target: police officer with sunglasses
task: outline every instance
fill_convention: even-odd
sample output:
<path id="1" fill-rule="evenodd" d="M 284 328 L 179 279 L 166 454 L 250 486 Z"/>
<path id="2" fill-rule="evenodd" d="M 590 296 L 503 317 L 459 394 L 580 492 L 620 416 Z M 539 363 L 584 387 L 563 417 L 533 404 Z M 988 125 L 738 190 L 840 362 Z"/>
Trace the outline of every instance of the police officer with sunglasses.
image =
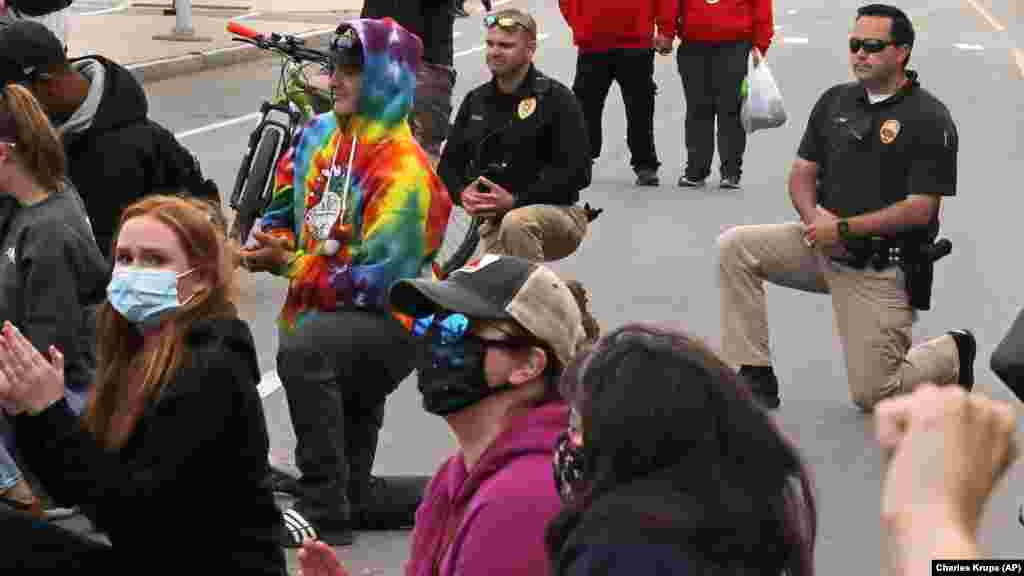
<path id="1" fill-rule="evenodd" d="M 494 79 L 472 90 L 462 102 L 437 169 L 454 201 L 483 222 L 479 229 L 483 251 L 525 258 L 535 262 L 559 260 L 575 252 L 586 233 L 591 217 L 585 207 L 579 206 L 580 193 L 591 181 L 591 158 L 583 112 L 573 93 L 564 85 L 538 71 L 532 62 L 537 46 L 537 24 L 529 14 L 516 9 L 506 9 L 487 16 L 486 61 Z"/>
<path id="2" fill-rule="evenodd" d="M 955 330 L 911 348 L 911 328 L 918 310 L 929 310 L 933 264 L 949 241 L 934 242 L 938 232 L 940 199 L 956 193 L 958 133 L 947 107 L 920 85 L 917 74 L 906 69 L 914 41 L 914 30 L 906 14 L 892 6 L 874 4 L 860 8 L 849 40 L 850 64 L 857 81 L 828 89 L 814 107 L 789 177 L 789 194 L 802 222 L 735 227 L 719 237 L 724 353 L 750 381 L 758 398 L 768 407 L 779 406 L 779 384 L 772 370 L 763 280 L 810 292 L 830 293 L 846 360 L 852 402 L 867 412 L 884 397 L 910 391 L 923 381 L 972 387 L 976 342 L 969 330 Z"/>

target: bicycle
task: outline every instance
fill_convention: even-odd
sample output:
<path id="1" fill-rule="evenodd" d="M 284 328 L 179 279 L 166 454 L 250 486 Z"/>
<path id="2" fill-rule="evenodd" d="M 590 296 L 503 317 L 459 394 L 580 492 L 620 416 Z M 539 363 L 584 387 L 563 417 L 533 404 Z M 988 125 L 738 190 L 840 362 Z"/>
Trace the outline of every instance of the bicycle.
<path id="1" fill-rule="evenodd" d="M 249 137 L 247 149 L 237 174 L 228 204 L 237 212 L 228 235 L 244 246 L 255 222 L 270 204 L 273 194 L 274 172 L 279 160 L 293 144 L 297 132 L 317 114 L 331 110 L 333 104 L 329 91 L 315 85 L 314 78 L 309 73 L 311 68 L 319 68 L 318 77 L 322 78 L 330 75 L 330 57 L 328 53 L 307 47 L 304 40 L 295 36 L 275 33 L 265 35 L 236 22 L 230 22 L 226 29 L 236 36 L 233 40 L 249 44 L 282 56 L 283 62 L 273 97 L 260 105 L 261 120 Z"/>

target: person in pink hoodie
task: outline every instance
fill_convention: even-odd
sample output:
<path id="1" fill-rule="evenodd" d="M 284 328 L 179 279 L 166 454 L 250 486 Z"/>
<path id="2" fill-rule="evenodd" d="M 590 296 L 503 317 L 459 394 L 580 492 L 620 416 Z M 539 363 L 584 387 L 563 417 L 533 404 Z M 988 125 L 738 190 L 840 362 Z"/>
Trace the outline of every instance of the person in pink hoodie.
<path id="1" fill-rule="evenodd" d="M 561 373 L 588 338 L 583 319 L 586 308 L 569 286 L 544 266 L 520 258 L 488 255 L 441 281 L 405 280 L 393 286 L 390 297 L 393 307 L 419 319 L 415 330 L 426 338 L 428 352 L 418 367 L 418 381 L 426 411 L 446 418 L 459 444 L 459 451 L 442 465 L 429 485 L 417 515 L 407 576 L 502 575 L 546 575 L 548 564 L 544 544 L 544 527 L 560 510 L 561 503 L 552 480 L 553 449 L 561 432 L 568 426 L 569 409 L 557 391 Z"/>
<path id="2" fill-rule="evenodd" d="M 417 319 L 413 331 L 425 339 L 418 370 L 418 384 L 426 411 L 446 418 L 460 447 L 433 476 L 417 514 L 406 576 L 545 576 L 550 569 L 544 540 L 545 528 L 562 508 L 553 475 L 554 450 L 559 437 L 569 426 L 569 408 L 558 392 L 561 373 L 581 348 L 597 339 L 598 326 L 587 310 L 586 294 L 577 283 L 566 283 L 544 266 L 521 258 L 488 254 L 439 282 L 425 279 L 403 280 L 393 286 L 388 299 L 394 308 Z M 304 574 L 342 575 L 346 573 L 331 548 L 309 541 L 300 554 Z"/>

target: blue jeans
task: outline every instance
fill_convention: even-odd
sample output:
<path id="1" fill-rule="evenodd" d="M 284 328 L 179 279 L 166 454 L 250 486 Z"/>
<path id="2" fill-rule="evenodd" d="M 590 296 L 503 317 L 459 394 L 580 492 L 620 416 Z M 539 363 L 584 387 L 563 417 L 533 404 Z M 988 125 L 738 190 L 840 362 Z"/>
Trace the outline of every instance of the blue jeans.
<path id="1" fill-rule="evenodd" d="M 13 487 L 21 478 L 21 474 L 11 454 L 11 450 L 13 450 L 13 432 L 10 427 L 10 423 L 6 419 L 4 415 L 0 413 L 0 492 L 4 491 Z"/>
<path id="2" fill-rule="evenodd" d="M 21 479 L 22 475 L 12 455 L 15 448 L 15 440 L 13 428 L 7 417 L 0 412 L 0 493 L 12 487 Z M 87 395 L 85 391 L 77 392 L 69 388 L 65 392 L 65 399 L 74 414 L 81 415 Z"/>

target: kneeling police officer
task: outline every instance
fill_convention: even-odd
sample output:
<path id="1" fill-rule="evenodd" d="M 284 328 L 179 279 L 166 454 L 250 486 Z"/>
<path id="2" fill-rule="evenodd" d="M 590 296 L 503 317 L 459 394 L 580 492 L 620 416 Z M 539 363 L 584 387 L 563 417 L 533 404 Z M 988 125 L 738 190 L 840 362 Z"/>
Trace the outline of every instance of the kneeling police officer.
<path id="1" fill-rule="evenodd" d="M 814 107 L 789 178 L 789 193 L 803 223 L 739 226 L 724 232 L 719 239 L 723 353 L 750 383 L 756 399 L 769 409 L 779 406 L 778 383 L 771 366 L 764 281 L 806 291 L 831 294 L 837 326 L 843 346 L 852 400 L 863 411 L 870 411 L 882 398 L 910 391 L 923 381 L 972 387 L 976 341 L 969 330 L 955 330 L 911 348 L 911 328 L 919 310 L 929 310 L 933 263 L 952 248 L 948 240 L 936 241 L 941 197 L 956 195 L 957 129 L 945 105 L 920 86 L 916 73 L 906 70 L 915 35 L 908 17 L 898 8 L 876 4 L 860 8 L 849 41 L 851 67 L 858 81 L 833 87 L 825 92 Z"/>

